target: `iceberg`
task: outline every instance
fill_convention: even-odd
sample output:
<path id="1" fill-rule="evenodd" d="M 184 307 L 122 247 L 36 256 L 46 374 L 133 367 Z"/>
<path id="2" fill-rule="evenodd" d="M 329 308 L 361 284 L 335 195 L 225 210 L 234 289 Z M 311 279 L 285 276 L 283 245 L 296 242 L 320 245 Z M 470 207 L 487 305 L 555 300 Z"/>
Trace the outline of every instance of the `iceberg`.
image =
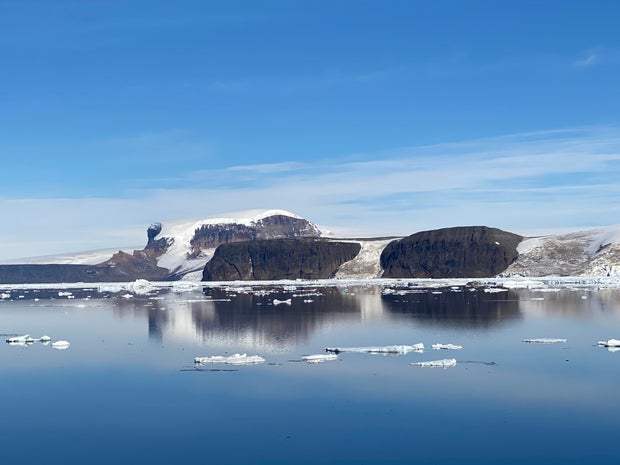
<path id="1" fill-rule="evenodd" d="M 221 356 L 199 357 L 194 357 L 194 364 L 210 364 L 221 363 L 235 365 L 248 365 L 264 363 L 266 360 L 262 357 L 257 355 L 253 355 L 241 354 L 237 353 L 230 356 Z"/>
<path id="2" fill-rule="evenodd" d="M 420 362 L 410 363 L 414 366 L 427 367 L 440 367 L 445 368 L 454 367 L 456 364 L 456 359 L 442 359 L 440 360 Z"/>
<path id="3" fill-rule="evenodd" d="M 424 344 L 422 343 L 411 345 L 401 345 L 381 346 L 359 347 L 342 347 L 326 348 L 325 350 L 336 354 L 343 352 L 374 353 L 375 354 L 405 354 L 412 351 L 421 352 L 424 350 Z"/>
<path id="4" fill-rule="evenodd" d="M 451 344 L 441 344 L 437 343 L 439 344 L 432 344 L 432 349 L 437 350 L 459 350 L 463 349 L 463 346 Z"/>
<path id="5" fill-rule="evenodd" d="M 540 343 L 544 344 L 561 343 L 566 343 L 568 339 L 564 338 L 533 338 L 529 339 L 523 339 L 522 342 L 529 343 Z"/>
<path id="6" fill-rule="evenodd" d="M 338 356 L 334 353 L 330 353 L 332 354 L 316 354 L 304 356 L 301 357 L 302 360 L 308 362 L 306 363 L 314 364 L 321 363 L 326 361 L 337 360 Z"/>

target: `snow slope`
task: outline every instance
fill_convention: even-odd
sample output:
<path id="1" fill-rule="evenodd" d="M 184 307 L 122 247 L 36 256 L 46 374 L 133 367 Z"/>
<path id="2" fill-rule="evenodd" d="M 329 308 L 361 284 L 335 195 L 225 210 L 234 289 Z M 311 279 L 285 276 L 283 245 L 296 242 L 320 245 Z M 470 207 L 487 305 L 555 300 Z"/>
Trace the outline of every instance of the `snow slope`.
<path id="1" fill-rule="evenodd" d="M 620 224 L 603 228 L 599 228 L 560 235 L 547 236 L 524 239 L 517 248 L 519 256 L 515 262 L 508 267 L 502 275 L 507 276 L 530 276 L 534 277 L 547 276 L 620 276 Z"/>

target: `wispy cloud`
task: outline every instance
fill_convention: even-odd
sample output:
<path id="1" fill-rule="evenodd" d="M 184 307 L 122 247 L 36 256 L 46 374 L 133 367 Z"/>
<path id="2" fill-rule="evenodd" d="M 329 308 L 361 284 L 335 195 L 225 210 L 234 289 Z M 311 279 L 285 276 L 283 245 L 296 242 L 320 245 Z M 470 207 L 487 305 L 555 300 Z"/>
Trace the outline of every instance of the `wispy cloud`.
<path id="1" fill-rule="evenodd" d="M 599 63 L 600 59 L 598 55 L 592 53 L 590 54 L 589 54 L 585 57 L 574 62 L 574 65 L 578 67 L 590 67 L 595 65 Z"/>
<path id="2" fill-rule="evenodd" d="M 279 208 L 292 211 L 335 231 L 369 235 L 408 234 L 421 230 L 447 226 L 483 224 L 523 233 L 534 230 L 584 227 L 620 223 L 620 127 L 591 127 L 521 134 L 430 146 L 401 148 L 344 159 L 235 166 L 211 171 L 189 172 L 182 177 L 181 188 L 134 191 L 131 198 L 109 198 L 0 200 L 0 208 L 6 218 L 22 218 L 21 222 L 7 222 L 0 234 L 0 258 L 66 252 L 71 243 L 73 251 L 144 243 L 146 227 L 152 222 L 185 218 L 221 216 L 221 212 L 262 208 Z M 15 237 L 22 238 L 23 248 L 1 246 Z M 41 231 L 45 231 L 45 242 L 41 241 Z M 65 250 L 50 250 L 55 245 Z"/>

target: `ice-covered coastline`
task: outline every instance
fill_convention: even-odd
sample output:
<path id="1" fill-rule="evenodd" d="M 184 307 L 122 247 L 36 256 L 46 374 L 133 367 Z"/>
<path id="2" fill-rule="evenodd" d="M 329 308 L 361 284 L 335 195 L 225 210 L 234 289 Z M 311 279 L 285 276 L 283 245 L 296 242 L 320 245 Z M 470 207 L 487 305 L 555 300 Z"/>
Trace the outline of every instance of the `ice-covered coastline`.
<path id="1" fill-rule="evenodd" d="M 139 293 L 148 285 L 151 290 L 166 289 L 171 289 L 175 291 L 191 291 L 205 287 L 216 288 L 246 288 L 271 286 L 277 288 L 289 288 L 302 287 L 311 288 L 332 287 L 379 286 L 387 288 L 438 288 L 463 287 L 497 289 L 620 289 L 620 277 L 562 276 L 549 276 L 547 277 L 513 277 L 436 279 L 402 278 L 395 279 L 379 278 L 353 279 L 291 280 L 247 281 L 201 281 L 197 282 L 179 281 L 170 281 L 150 282 L 143 280 L 132 282 L 104 283 L 58 283 L 0 284 L 0 291 L 24 289 L 96 289 L 101 291 L 118 292 L 125 291 Z"/>

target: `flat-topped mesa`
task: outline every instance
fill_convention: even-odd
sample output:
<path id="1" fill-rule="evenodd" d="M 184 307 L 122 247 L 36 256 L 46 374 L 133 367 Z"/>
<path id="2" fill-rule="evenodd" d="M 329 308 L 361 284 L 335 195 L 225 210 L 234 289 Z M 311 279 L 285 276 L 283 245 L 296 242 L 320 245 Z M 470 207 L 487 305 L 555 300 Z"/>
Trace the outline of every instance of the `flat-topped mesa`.
<path id="1" fill-rule="evenodd" d="M 380 260 L 384 278 L 474 278 L 493 277 L 504 271 L 518 256 L 517 247 L 523 238 L 519 235 L 486 226 L 470 226 L 447 228 L 420 232 L 391 243 L 383 250 Z"/>
<path id="2" fill-rule="evenodd" d="M 197 256 L 205 249 L 213 249 L 224 243 L 239 242 L 266 239 L 278 239 L 304 237 L 320 237 L 321 233 L 317 227 L 305 219 L 280 213 L 278 213 L 246 222 L 233 222 L 205 223 L 200 225 L 195 229 L 193 237 L 190 241 L 191 251 L 188 258 L 193 258 Z"/>

